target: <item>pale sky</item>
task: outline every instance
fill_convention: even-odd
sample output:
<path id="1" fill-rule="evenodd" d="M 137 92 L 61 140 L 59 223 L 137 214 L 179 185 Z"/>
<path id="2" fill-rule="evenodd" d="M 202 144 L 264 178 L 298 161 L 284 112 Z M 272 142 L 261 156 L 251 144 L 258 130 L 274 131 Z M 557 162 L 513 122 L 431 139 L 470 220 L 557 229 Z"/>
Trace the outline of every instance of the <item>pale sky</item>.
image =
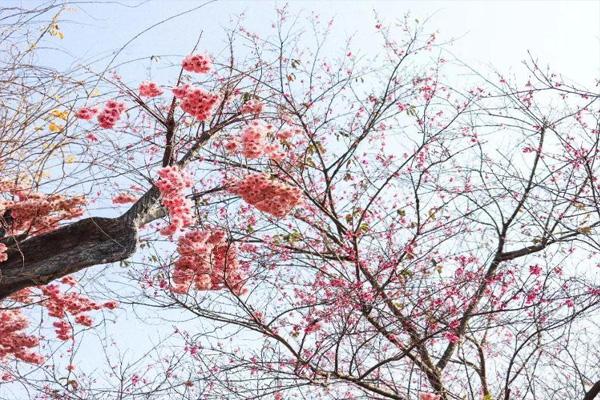
<path id="1" fill-rule="evenodd" d="M 341 39 L 356 33 L 356 46 L 368 48 L 374 31 L 373 9 L 384 21 L 392 23 L 408 12 L 420 21 L 429 18 L 428 29 L 439 32 L 440 40 L 457 39 L 448 49 L 457 57 L 475 66 L 492 66 L 506 73 L 511 68 L 518 68 L 529 50 L 543 62 L 550 64 L 553 69 L 582 84 L 591 86 L 600 75 L 600 1 L 513 1 L 292 1 L 288 3 L 293 11 L 317 12 L 324 21 L 335 17 L 335 32 Z M 98 2 L 81 6 L 86 12 L 77 11 L 64 15 L 73 22 L 62 26 L 66 38 L 59 45 L 75 58 L 90 60 L 108 54 L 151 25 L 168 17 L 201 5 L 203 0 L 156 0 L 147 2 L 125 1 L 120 4 Z M 286 3 L 269 1 L 223 1 L 212 3 L 198 10 L 174 19 L 151 30 L 134 41 L 120 57 L 121 61 L 151 54 L 185 54 L 193 45 L 199 33 L 203 32 L 203 44 L 209 52 L 220 49 L 224 39 L 222 31 L 228 24 L 231 17 L 243 12 L 246 16 L 247 27 L 253 31 L 268 33 L 275 18 L 274 8 Z M 66 56 L 63 62 L 73 58 Z"/>

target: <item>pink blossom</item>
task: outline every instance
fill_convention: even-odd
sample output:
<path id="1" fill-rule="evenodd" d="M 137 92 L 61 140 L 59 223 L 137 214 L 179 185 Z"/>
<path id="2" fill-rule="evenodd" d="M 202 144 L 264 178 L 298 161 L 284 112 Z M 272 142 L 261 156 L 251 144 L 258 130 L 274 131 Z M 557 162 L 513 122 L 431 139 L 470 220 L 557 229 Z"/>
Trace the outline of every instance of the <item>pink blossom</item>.
<path id="1" fill-rule="evenodd" d="M 90 120 L 98 113 L 98 109 L 95 107 L 83 107 L 76 112 L 76 117 L 80 119 L 89 120 Z"/>
<path id="2" fill-rule="evenodd" d="M 156 83 L 152 82 L 142 82 L 139 87 L 139 92 L 140 96 L 145 97 L 155 97 L 159 96 L 164 93 L 163 92 L 163 91 Z"/>
<path id="3" fill-rule="evenodd" d="M 199 55 L 189 55 L 184 58 L 182 62 L 182 68 L 187 71 L 191 72 L 200 73 L 205 73 L 210 71 L 212 67 L 212 61 L 207 55 L 203 55 L 197 54 Z"/>

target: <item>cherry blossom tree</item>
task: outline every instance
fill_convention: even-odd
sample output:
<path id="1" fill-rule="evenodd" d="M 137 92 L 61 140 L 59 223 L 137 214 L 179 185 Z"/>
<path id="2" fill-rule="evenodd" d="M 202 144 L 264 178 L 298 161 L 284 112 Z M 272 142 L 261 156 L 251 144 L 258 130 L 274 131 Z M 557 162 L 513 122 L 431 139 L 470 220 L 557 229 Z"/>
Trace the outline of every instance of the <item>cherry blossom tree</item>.
<path id="1" fill-rule="evenodd" d="M 273 36 L 261 37 L 236 24 L 227 34 L 226 51 L 214 56 L 194 47 L 187 56 L 169 58 L 171 80 L 120 76 L 116 67 L 100 72 L 77 70 L 67 75 L 32 67 L 26 57 L 35 53 L 28 40 L 16 41 L 20 57 L 2 61 L 3 127 L 0 145 L 2 236 L 0 244 L 0 358 L 6 365 L 35 364 L 48 368 L 38 343 L 52 339 L 32 333 L 33 309 L 47 316 L 58 340 L 75 343 L 77 330 L 90 328 L 104 311 L 119 313 L 119 304 L 169 311 L 169 317 L 201 321 L 193 329 L 175 329 L 171 357 L 158 356 L 151 368 L 115 368 L 111 387 L 101 387 L 70 364 L 66 381 L 48 374 L 38 382 L 13 370 L 2 379 L 17 380 L 43 398 L 175 398 L 477 399 L 594 398 L 600 390 L 596 368 L 600 354 L 597 343 L 600 290 L 597 274 L 598 263 L 600 94 L 570 81 L 544 67 L 532 55 L 525 64 L 526 81 L 497 72 L 480 72 L 444 56 L 443 46 L 425 26 L 407 17 L 395 25 L 374 22 L 380 46 L 374 58 L 348 43 L 329 42 L 335 24 L 315 17 L 303 22 L 279 9 Z M 134 288 L 107 291 L 96 299 L 79 286 L 78 277 L 89 269 L 116 270 L 118 261 L 125 266 L 123 276 Z M 45 32 L 60 36 L 56 17 Z M 11 27 L 28 18 L 22 11 L 11 20 Z"/>

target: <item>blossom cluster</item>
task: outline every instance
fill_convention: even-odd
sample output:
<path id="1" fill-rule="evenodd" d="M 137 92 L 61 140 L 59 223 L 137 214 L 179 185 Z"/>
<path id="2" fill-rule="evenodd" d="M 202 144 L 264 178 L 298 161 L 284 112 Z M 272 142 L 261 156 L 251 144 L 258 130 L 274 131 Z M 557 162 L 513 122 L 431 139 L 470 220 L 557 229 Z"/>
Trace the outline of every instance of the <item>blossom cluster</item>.
<path id="1" fill-rule="evenodd" d="M 253 159 L 259 158 L 263 154 L 266 143 L 265 142 L 265 135 L 267 127 L 266 127 L 257 121 L 255 121 L 249 125 L 241 132 L 241 143 L 243 147 L 243 154 L 246 158 Z"/>
<path id="2" fill-rule="evenodd" d="M 139 92 L 140 96 L 147 97 L 155 97 L 159 96 L 163 94 L 163 90 L 154 82 L 142 82 L 139 87 Z"/>
<path id="3" fill-rule="evenodd" d="M 181 102 L 180 106 L 183 111 L 195 117 L 200 121 L 205 121 L 210 117 L 212 110 L 218 101 L 220 96 L 208 92 L 200 88 L 196 88 L 186 85 L 181 87 L 175 88 L 173 90 L 175 97 L 181 98 Z"/>
<path id="4" fill-rule="evenodd" d="M 243 290 L 243 284 L 236 255 L 236 248 L 227 242 L 225 232 L 218 230 L 210 232 L 193 230 L 186 233 L 179 238 L 177 250 L 180 256 L 175 263 L 173 274 L 173 280 L 175 284 L 174 292 L 185 293 L 192 285 L 198 290 L 216 290 L 227 287 L 235 293 L 240 294 Z"/>
<path id="5" fill-rule="evenodd" d="M 98 112 L 99 111 L 97 107 L 84 107 L 79 109 L 76 113 L 76 117 L 80 119 L 87 120 L 91 120 Z"/>
<path id="6" fill-rule="evenodd" d="M 114 204 L 127 204 L 135 202 L 137 199 L 137 197 L 133 195 L 125 193 L 120 193 L 112 198 L 113 205 Z"/>
<path id="7" fill-rule="evenodd" d="M 273 128 L 272 125 L 265 125 L 258 121 L 253 121 L 242 130 L 239 140 L 230 140 L 225 145 L 225 149 L 231 152 L 241 151 L 244 156 L 249 159 L 256 159 L 264 155 L 268 156 L 271 160 L 278 161 L 282 161 L 286 155 L 278 144 L 267 144 L 267 137 Z"/>
<path id="8" fill-rule="evenodd" d="M 172 88 L 172 92 L 175 98 L 179 99 L 183 99 L 190 89 L 192 87 L 188 84 L 184 84 L 186 85 L 177 86 Z"/>
<path id="9" fill-rule="evenodd" d="M 11 300 L 19 303 L 28 304 L 37 303 L 46 308 L 49 316 L 57 319 L 53 324 L 57 338 L 61 340 L 69 340 L 72 336 L 72 327 L 66 319 L 67 315 L 73 315 L 76 323 L 90 327 L 94 322 L 86 313 L 94 310 L 107 309 L 115 309 L 119 304 L 115 301 L 108 301 L 102 304 L 95 302 L 77 292 L 63 293 L 59 284 L 51 284 L 39 287 L 43 297 L 39 299 L 31 299 L 34 289 L 26 288 L 10 296 Z M 27 319 L 19 310 L 0 310 L 0 362 L 10 356 L 28 363 L 40 364 L 45 360 L 42 356 L 30 350 L 39 344 L 39 339 L 35 336 L 26 334 L 24 330 L 30 325 Z M 65 285 L 74 286 L 78 282 L 71 276 L 62 277 L 60 282 Z"/>
<path id="10" fill-rule="evenodd" d="M 39 341 L 37 337 L 29 335 L 23 332 L 28 327 L 29 323 L 26 317 L 22 314 L 20 310 L 0 310 L 0 361 L 4 360 L 7 356 L 13 356 L 18 359 L 28 363 L 37 364 L 41 364 L 44 360 L 42 356 L 30 350 L 38 345 Z"/>
<path id="11" fill-rule="evenodd" d="M 102 304 L 95 302 L 88 298 L 76 292 L 71 292 L 66 294 L 62 293 L 58 284 L 50 284 L 41 288 L 42 293 L 45 297 L 43 304 L 47 309 L 49 316 L 60 319 L 53 324 L 58 338 L 61 340 L 68 340 L 72 337 L 71 326 L 64 320 L 68 314 L 75 316 L 75 322 L 81 325 L 88 327 L 93 324 L 93 320 L 85 313 L 103 308 L 114 309 L 117 303 L 113 301 Z M 63 283 L 70 285 L 74 284 L 72 277 L 71 279 L 63 279 Z"/>
<path id="12" fill-rule="evenodd" d="M 284 216 L 290 212 L 292 208 L 299 204 L 301 200 L 301 190 L 297 188 L 289 186 L 284 183 L 271 179 L 267 174 L 255 173 L 247 176 L 237 181 L 229 187 L 229 191 L 234 194 L 241 196 L 245 201 L 260 210 L 280 218 Z"/>
<path id="13" fill-rule="evenodd" d="M 41 193 L 34 193 L 28 190 L 21 188 L 13 187 L 7 191 L 14 196 L 13 200 L 7 201 L 0 200 L 0 213 L 4 214 L 9 209 L 12 220 L 7 233 L 11 235 L 15 235 L 27 230 L 30 235 L 41 234 L 56 229 L 61 221 L 75 218 L 83 215 L 83 208 L 85 201 L 83 197 L 67 197 L 56 194 L 49 195 Z"/>
<path id="14" fill-rule="evenodd" d="M 185 227 L 191 225 L 193 221 L 192 204 L 190 200 L 185 197 L 185 190 L 192 187 L 193 183 L 191 176 L 185 171 L 176 166 L 168 166 L 161 169 L 158 173 L 160 179 L 155 184 L 161 194 L 161 199 L 163 206 L 167 208 L 170 219 L 170 224 L 161 230 L 162 235 L 170 236 L 176 233 Z"/>
<path id="15" fill-rule="evenodd" d="M 206 73 L 210 71 L 212 67 L 212 60 L 206 55 L 196 54 L 198 55 L 189 55 L 184 58 L 182 62 L 182 68 L 187 71 L 191 72 L 200 73 Z"/>
<path id="16" fill-rule="evenodd" d="M 112 100 L 106 101 L 106 103 L 101 113 L 97 117 L 100 127 L 105 129 L 109 129 L 113 128 L 116 123 L 120 118 L 121 114 L 125 109 L 124 103 Z"/>

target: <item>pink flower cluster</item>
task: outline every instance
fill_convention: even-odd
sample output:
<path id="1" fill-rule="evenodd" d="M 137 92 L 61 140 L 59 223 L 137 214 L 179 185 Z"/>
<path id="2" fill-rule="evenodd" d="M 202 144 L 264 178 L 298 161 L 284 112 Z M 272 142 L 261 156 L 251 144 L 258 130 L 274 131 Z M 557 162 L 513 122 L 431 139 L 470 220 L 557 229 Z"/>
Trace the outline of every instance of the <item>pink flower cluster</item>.
<path id="1" fill-rule="evenodd" d="M 125 109 L 125 105 L 121 102 L 113 101 L 115 100 L 108 100 L 105 105 L 104 108 L 97 118 L 100 126 L 105 129 L 109 129 L 113 128 L 116 123 L 120 118 L 121 114 Z"/>
<path id="2" fill-rule="evenodd" d="M 184 58 L 182 62 L 182 68 L 187 71 L 191 72 L 200 73 L 206 73 L 210 71 L 212 67 L 212 62 L 210 58 L 206 55 L 196 54 L 198 55 L 189 55 Z"/>
<path id="3" fill-rule="evenodd" d="M 287 184 L 270 179 L 268 175 L 256 173 L 249 175 L 234 183 L 228 190 L 232 193 L 241 196 L 245 201 L 260 210 L 280 218 L 284 216 L 290 212 L 292 208 L 299 204 L 301 200 L 301 193 L 300 189 L 286 185 Z"/>
<path id="4" fill-rule="evenodd" d="M 60 287 L 56 284 L 50 284 L 41 288 L 42 294 L 46 296 L 43 305 L 48 309 L 48 315 L 60 319 L 53 324 L 58 338 L 61 340 L 68 340 L 72 337 L 71 327 L 64 319 L 67 314 L 75 316 L 75 322 L 81 325 L 88 327 L 92 325 L 93 321 L 89 316 L 84 313 L 105 308 L 112 309 L 116 308 L 117 303 L 114 301 L 110 301 L 103 304 L 98 303 L 76 292 L 65 294 L 61 292 Z M 72 279 L 63 279 L 63 283 L 73 286 L 76 280 Z"/>
<path id="5" fill-rule="evenodd" d="M 159 96 L 163 94 L 163 90 L 154 82 L 142 82 L 139 87 L 139 92 L 140 96 L 145 97 L 155 97 Z"/>
<path id="6" fill-rule="evenodd" d="M 257 100 L 249 100 L 243 104 L 240 110 L 241 114 L 251 114 L 258 115 L 262 112 L 263 108 L 263 103 Z"/>
<path id="7" fill-rule="evenodd" d="M 186 94 L 187 94 L 191 87 L 189 84 L 185 84 L 185 85 L 173 87 L 172 90 L 173 96 L 179 99 L 180 99 L 184 98 Z"/>
<path id="8" fill-rule="evenodd" d="M 253 159 L 259 158 L 263 154 L 266 143 L 265 142 L 266 130 L 269 128 L 257 121 L 254 121 L 243 130 L 241 134 L 241 143 L 243 147 L 243 153 L 246 158 Z"/>
<path id="9" fill-rule="evenodd" d="M 135 202 L 137 199 L 137 197 L 133 195 L 125 193 L 121 193 L 113 197 L 112 200 L 113 204 L 127 204 Z"/>
<path id="10" fill-rule="evenodd" d="M 193 183 L 191 176 L 185 171 L 176 166 L 168 166 L 161 169 L 158 173 L 160 179 L 155 184 L 160 191 L 163 206 L 167 208 L 171 223 L 160 231 L 163 235 L 170 236 L 193 223 L 192 204 L 190 200 L 185 197 L 184 191 L 192 187 Z"/>
<path id="11" fill-rule="evenodd" d="M 19 188 L 15 188 L 9 191 L 16 199 L 11 201 L 0 202 L 0 212 L 10 208 L 13 221 L 7 234 L 15 235 L 27 230 L 32 234 L 41 234 L 52 230 L 58 227 L 59 222 L 69 219 L 75 218 L 83 214 L 83 207 L 86 201 L 81 197 L 77 197 L 67 198 L 61 195 L 48 195 L 40 193 L 33 193 L 27 190 Z"/>
<path id="12" fill-rule="evenodd" d="M 441 400 L 441 396 L 439 395 L 434 394 L 430 393 L 421 393 L 419 396 L 419 400 Z"/>
<path id="13" fill-rule="evenodd" d="M 185 293 L 192 284 L 198 290 L 216 290 L 227 287 L 239 295 L 243 292 L 243 280 L 240 273 L 235 248 L 227 242 L 225 232 L 218 230 L 213 232 L 203 231 L 190 231 L 179 238 L 177 250 L 180 256 L 175 263 L 173 274 L 173 280 L 175 284 L 173 291 L 177 293 Z"/>
<path id="14" fill-rule="evenodd" d="M 30 351 L 30 349 L 38 345 L 39 339 L 33 336 L 28 335 L 23 332 L 29 325 L 27 318 L 22 314 L 20 310 L 0 310 L 0 361 L 4 359 L 8 356 L 12 356 L 25 362 L 35 364 L 43 364 L 44 358 L 38 354 Z"/>
<path id="15" fill-rule="evenodd" d="M 91 326 L 94 322 L 86 313 L 93 310 L 98 310 L 103 308 L 110 309 L 116 308 L 118 304 L 116 301 L 109 301 L 102 304 L 95 302 L 84 296 L 74 292 L 66 294 L 62 293 L 58 283 L 39 287 L 44 297 L 40 300 L 32 299 L 33 289 L 24 289 L 10 296 L 11 300 L 20 303 L 27 304 L 38 303 L 47 309 L 48 315 L 58 319 L 53 324 L 58 338 L 62 340 L 69 340 L 72 336 L 72 327 L 66 320 L 67 314 L 74 315 L 76 323 L 86 326 Z M 23 330 L 27 328 L 29 324 L 27 318 L 18 310 L 0 310 L 0 361 L 8 356 L 12 356 L 28 363 L 40 364 L 44 361 L 43 357 L 28 350 L 38 345 L 39 341 L 37 337 L 25 334 Z M 76 285 L 76 280 L 69 275 L 61 279 L 61 283 L 71 286 Z"/>
<path id="16" fill-rule="evenodd" d="M 83 107 L 76 112 L 76 117 L 80 119 L 87 120 L 91 120 L 98 112 L 98 108 L 94 107 Z"/>
<path id="17" fill-rule="evenodd" d="M 272 127 L 271 125 L 265 125 L 257 121 L 253 121 L 242 130 L 239 142 L 236 140 L 230 140 L 224 146 L 227 151 L 232 152 L 238 151 L 241 144 L 241 153 L 248 159 L 256 159 L 266 154 L 271 159 L 277 161 L 281 161 L 285 158 L 285 154 L 278 144 L 266 144 L 266 139 Z"/>
<path id="18" fill-rule="evenodd" d="M 181 87 L 175 88 L 173 90 L 175 97 L 181 98 L 181 108 L 187 113 L 195 117 L 200 121 L 206 121 L 210 116 L 213 108 L 219 100 L 219 96 L 208 92 L 199 88 L 190 87 L 186 85 Z"/>

